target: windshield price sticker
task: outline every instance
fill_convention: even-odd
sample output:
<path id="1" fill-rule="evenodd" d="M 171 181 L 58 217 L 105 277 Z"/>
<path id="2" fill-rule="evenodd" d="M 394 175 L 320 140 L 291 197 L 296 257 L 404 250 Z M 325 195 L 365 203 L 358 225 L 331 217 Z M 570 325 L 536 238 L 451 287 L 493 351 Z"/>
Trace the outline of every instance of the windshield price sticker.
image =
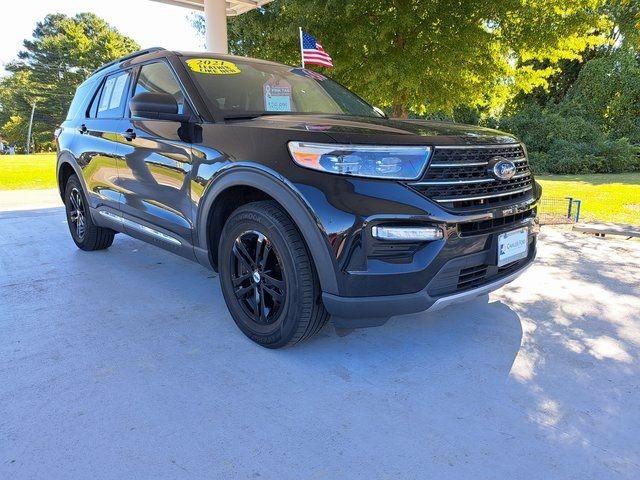
<path id="1" fill-rule="evenodd" d="M 241 70 L 233 63 L 228 61 L 212 59 L 190 59 L 186 61 L 189 68 L 193 71 L 198 73 L 216 75 L 229 75 L 241 73 Z"/>
<path id="2" fill-rule="evenodd" d="M 284 80 L 276 81 L 272 79 L 264 84 L 265 112 L 266 111 L 292 112 L 292 88 L 290 84 Z"/>

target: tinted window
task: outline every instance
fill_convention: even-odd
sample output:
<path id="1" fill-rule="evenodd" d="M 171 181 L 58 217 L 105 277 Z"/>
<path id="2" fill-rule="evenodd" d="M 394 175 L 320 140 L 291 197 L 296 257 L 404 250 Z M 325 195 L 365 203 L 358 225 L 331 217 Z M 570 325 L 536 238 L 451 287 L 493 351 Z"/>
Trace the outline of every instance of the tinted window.
<path id="1" fill-rule="evenodd" d="M 93 93 L 95 86 L 95 82 L 90 82 L 82 85 L 78 88 L 70 106 L 67 115 L 66 119 L 69 120 L 74 119 L 81 115 L 82 108 L 86 105 L 86 102 L 89 96 Z"/>
<path id="2" fill-rule="evenodd" d="M 165 62 L 157 62 L 148 64 L 142 66 L 135 87 L 134 96 L 140 93 L 148 92 L 155 93 L 166 93 L 170 94 L 175 98 L 178 105 L 178 113 L 184 113 L 185 109 L 185 97 L 173 73 Z"/>
<path id="3" fill-rule="evenodd" d="M 90 117 L 101 118 L 122 118 L 124 113 L 124 108 L 126 97 L 129 73 L 127 72 L 121 72 L 108 76 L 103 83 L 101 89 L 95 97 L 91 109 Z"/>
<path id="4" fill-rule="evenodd" d="M 301 68 L 239 59 L 227 60 L 200 57 L 186 59 L 185 63 L 188 71 L 195 81 L 202 95 L 213 111 L 221 111 L 223 115 L 262 114 L 271 112 L 335 114 L 380 117 L 372 107 L 359 97 L 337 83 L 319 73 Z"/>

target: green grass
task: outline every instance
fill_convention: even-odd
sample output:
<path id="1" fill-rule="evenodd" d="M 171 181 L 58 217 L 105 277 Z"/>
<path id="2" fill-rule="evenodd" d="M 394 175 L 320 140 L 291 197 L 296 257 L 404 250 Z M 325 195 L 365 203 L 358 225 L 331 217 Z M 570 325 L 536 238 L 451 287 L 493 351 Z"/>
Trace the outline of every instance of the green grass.
<path id="1" fill-rule="evenodd" d="M 56 157 L 55 153 L 47 153 L 43 154 L 21 155 L 4 155 L 0 156 L 0 190 L 31 189 L 38 189 L 55 188 L 56 184 L 55 171 Z"/>
<path id="2" fill-rule="evenodd" d="M 628 173 L 626 174 L 601 174 L 569 176 L 565 175 L 538 176 L 537 180 L 543 185 L 543 198 L 550 199 L 555 198 L 562 199 L 569 196 L 582 200 L 581 221 L 605 221 L 634 224 L 640 224 L 640 173 Z M 55 171 L 55 154 L 17 155 L 12 156 L 6 155 L 0 156 L 0 190 L 56 188 Z M 564 208 L 561 201 L 558 208 Z"/>
<path id="3" fill-rule="evenodd" d="M 543 199 L 571 197 L 582 201 L 580 221 L 600 221 L 633 224 L 640 224 L 640 173 L 626 173 L 624 174 L 605 174 L 536 176 L 537 181 L 543 185 Z M 540 210 L 544 210 L 544 202 Z"/>

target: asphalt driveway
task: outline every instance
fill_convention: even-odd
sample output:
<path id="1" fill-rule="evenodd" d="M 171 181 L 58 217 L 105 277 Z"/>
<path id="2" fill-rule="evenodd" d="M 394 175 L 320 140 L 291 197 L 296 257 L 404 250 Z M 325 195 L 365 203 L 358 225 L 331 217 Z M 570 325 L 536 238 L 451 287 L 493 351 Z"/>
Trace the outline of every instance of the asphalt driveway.
<path id="1" fill-rule="evenodd" d="M 119 234 L 109 251 L 88 253 L 77 250 L 69 237 L 62 208 L 0 212 L 0 479 L 173 479 L 178 478 L 353 479 L 511 479 L 528 478 L 567 479 L 640 478 L 640 242 L 598 239 L 556 230 L 542 231 L 539 261 L 518 281 L 491 296 L 435 313 L 396 318 L 381 328 L 362 330 L 340 339 L 329 326 L 313 340 L 288 350 L 270 351 L 254 345 L 237 330 L 224 306 L 217 277 L 200 266 Z"/>

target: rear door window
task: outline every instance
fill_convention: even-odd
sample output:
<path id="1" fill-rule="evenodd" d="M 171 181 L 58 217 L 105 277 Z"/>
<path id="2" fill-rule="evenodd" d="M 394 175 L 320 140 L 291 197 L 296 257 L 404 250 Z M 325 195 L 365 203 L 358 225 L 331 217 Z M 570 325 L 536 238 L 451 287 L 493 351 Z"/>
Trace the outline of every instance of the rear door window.
<path id="1" fill-rule="evenodd" d="M 125 71 L 108 76 L 103 83 L 99 92 L 94 98 L 90 111 L 90 117 L 95 118 L 110 118 L 112 119 L 123 118 L 124 114 L 124 108 L 126 101 L 129 82 L 129 72 Z"/>

